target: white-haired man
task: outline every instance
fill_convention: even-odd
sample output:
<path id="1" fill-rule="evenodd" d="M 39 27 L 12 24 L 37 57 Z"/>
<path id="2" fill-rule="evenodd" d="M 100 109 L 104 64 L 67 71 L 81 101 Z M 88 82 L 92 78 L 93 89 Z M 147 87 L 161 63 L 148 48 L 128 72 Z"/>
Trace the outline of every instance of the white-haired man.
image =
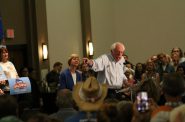
<path id="1" fill-rule="evenodd" d="M 90 60 L 92 59 L 85 58 L 82 60 L 86 63 L 96 72 L 98 72 L 97 79 L 99 82 L 108 84 L 108 92 L 107 97 L 111 98 L 115 98 L 117 96 L 116 91 L 116 90 L 120 90 L 123 86 L 124 84 L 127 80 L 126 76 L 124 74 L 125 68 L 124 64 L 125 60 L 124 61 L 123 55 L 125 50 L 125 46 L 120 42 L 116 42 L 111 45 L 111 53 L 102 55 L 96 59 Z"/>

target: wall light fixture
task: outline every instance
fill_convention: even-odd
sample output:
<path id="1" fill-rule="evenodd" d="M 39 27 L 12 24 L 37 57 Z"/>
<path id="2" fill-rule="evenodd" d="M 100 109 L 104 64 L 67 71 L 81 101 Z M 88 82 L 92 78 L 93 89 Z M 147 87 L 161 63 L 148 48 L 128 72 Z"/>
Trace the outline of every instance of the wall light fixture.
<path id="1" fill-rule="evenodd" d="M 48 49 L 46 44 L 42 44 L 42 48 L 43 60 L 47 60 L 48 58 Z"/>
<path id="2" fill-rule="evenodd" d="M 91 41 L 88 42 L 88 47 L 89 51 L 88 52 L 89 56 L 93 56 L 94 54 L 93 46 L 93 42 Z"/>

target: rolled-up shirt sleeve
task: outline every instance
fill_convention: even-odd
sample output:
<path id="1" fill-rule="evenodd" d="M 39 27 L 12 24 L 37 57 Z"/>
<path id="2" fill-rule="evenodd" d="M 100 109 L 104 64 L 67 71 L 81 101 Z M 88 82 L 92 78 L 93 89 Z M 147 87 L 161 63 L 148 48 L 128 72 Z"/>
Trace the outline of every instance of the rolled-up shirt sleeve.
<path id="1" fill-rule="evenodd" d="M 103 55 L 97 58 L 98 59 L 93 60 L 93 66 L 91 67 L 95 72 L 102 71 L 104 70 L 105 66 L 105 56 Z"/>

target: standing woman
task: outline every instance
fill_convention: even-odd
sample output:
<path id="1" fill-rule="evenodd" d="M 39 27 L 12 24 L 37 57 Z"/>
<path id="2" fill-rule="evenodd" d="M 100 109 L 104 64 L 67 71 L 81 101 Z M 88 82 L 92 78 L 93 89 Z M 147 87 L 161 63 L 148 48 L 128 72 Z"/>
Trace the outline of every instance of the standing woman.
<path id="1" fill-rule="evenodd" d="M 13 63 L 9 61 L 9 56 L 7 48 L 3 48 L 5 47 L 1 48 L 0 49 L 0 65 L 2 68 L 7 78 L 7 79 L 12 78 L 18 78 L 19 77 L 17 72 Z"/>
<path id="2" fill-rule="evenodd" d="M 77 54 L 73 54 L 69 57 L 68 62 L 69 68 L 66 69 L 61 73 L 60 78 L 60 85 L 59 89 L 68 89 L 73 90 L 73 87 L 77 82 L 82 81 L 82 77 L 81 74 L 77 69 L 80 63 L 80 60 L 78 55 Z"/>
<path id="3" fill-rule="evenodd" d="M 17 72 L 12 62 L 9 61 L 9 56 L 7 48 L 2 47 L 1 49 L 0 47 L 0 66 L 2 69 L 7 79 L 7 80 L 11 78 L 17 78 L 19 77 Z M 9 91 L 9 87 L 6 81 L 1 81 L 0 84 L 4 86 L 3 89 L 5 91 Z"/>

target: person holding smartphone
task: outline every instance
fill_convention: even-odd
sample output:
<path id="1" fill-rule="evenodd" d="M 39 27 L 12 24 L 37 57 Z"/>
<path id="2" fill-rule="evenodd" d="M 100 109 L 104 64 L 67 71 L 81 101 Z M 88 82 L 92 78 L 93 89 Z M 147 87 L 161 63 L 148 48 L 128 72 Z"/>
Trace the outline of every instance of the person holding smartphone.
<path id="1" fill-rule="evenodd" d="M 149 122 L 151 118 L 151 114 L 153 110 L 155 110 L 158 106 L 152 98 L 148 98 L 148 93 L 146 91 L 142 91 L 138 93 L 135 101 L 133 105 L 133 112 L 132 121 L 130 122 Z"/>

